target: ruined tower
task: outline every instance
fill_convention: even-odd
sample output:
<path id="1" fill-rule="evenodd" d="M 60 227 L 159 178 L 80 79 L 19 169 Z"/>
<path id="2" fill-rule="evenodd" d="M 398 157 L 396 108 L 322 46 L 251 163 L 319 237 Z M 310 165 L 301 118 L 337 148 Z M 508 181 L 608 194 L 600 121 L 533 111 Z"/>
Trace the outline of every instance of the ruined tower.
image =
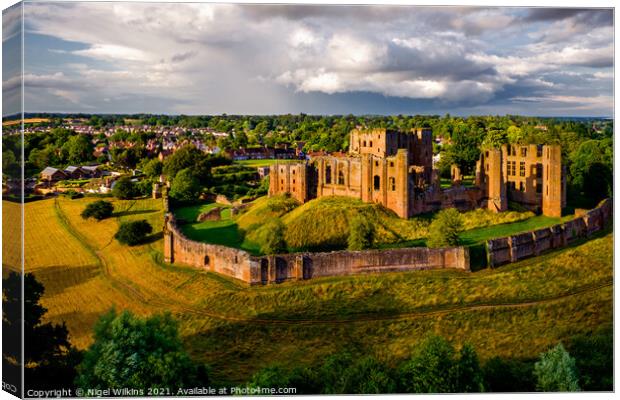
<path id="1" fill-rule="evenodd" d="M 555 217 L 561 217 L 562 213 L 562 209 L 565 205 L 565 183 L 562 169 L 561 154 L 561 148 L 557 145 L 544 146 L 543 159 L 543 182 L 542 205 L 542 211 L 544 215 Z"/>
<path id="2" fill-rule="evenodd" d="M 502 151 L 498 149 L 490 149 L 483 152 L 480 159 L 477 170 L 478 170 L 477 183 L 483 189 L 487 203 L 487 208 L 495 212 L 506 211 L 508 203 L 506 194 L 505 173 L 503 162 Z"/>

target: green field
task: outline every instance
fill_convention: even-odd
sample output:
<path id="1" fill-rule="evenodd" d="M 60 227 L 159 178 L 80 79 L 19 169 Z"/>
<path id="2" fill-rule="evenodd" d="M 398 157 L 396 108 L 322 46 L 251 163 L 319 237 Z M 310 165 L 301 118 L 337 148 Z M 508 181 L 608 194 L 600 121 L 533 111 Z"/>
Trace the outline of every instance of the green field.
<path id="1" fill-rule="evenodd" d="M 230 207 L 225 205 L 214 203 L 183 207 L 175 211 L 175 217 L 189 221 L 195 221 L 199 214 L 216 207 L 223 208 L 220 221 L 206 221 L 183 224 L 179 227 L 185 235 L 195 240 L 214 244 L 218 244 L 243 249 L 254 254 L 259 254 L 259 246 L 251 241 L 246 239 L 240 230 L 236 222 L 232 219 L 231 214 Z"/>
<path id="2" fill-rule="evenodd" d="M 66 321 L 72 342 L 82 348 L 91 343 L 93 325 L 99 316 L 111 307 L 130 310 L 142 316 L 169 310 L 179 321 L 183 341 L 194 359 L 211 364 L 215 378 L 241 383 L 258 369 L 275 364 L 289 367 L 315 362 L 336 351 L 349 348 L 357 354 L 371 354 L 382 360 L 395 362 L 409 355 L 415 345 L 430 333 L 440 334 L 458 346 L 467 341 L 475 346 L 482 360 L 495 356 L 530 358 L 560 341 L 565 341 L 577 334 L 587 334 L 613 322 L 613 235 L 608 230 L 590 241 L 497 269 L 472 273 L 442 270 L 319 279 L 254 288 L 195 268 L 162 263 L 162 235 L 154 234 L 151 243 L 134 247 L 121 246 L 112 238 L 122 220 L 148 219 L 158 233 L 163 217 L 161 200 L 115 201 L 116 217 L 98 222 L 82 220 L 78 215 L 93 198 L 71 199 L 60 197 L 26 204 L 26 270 L 34 272 L 47 288 L 41 303 L 48 309 L 47 320 Z"/>

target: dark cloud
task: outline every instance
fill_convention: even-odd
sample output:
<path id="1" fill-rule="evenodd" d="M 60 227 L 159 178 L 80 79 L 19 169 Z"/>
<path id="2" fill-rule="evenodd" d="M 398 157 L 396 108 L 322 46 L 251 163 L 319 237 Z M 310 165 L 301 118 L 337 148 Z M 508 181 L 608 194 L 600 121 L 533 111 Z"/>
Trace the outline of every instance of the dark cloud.
<path id="1" fill-rule="evenodd" d="M 176 113 L 276 113 L 297 112 L 320 113 L 397 113 L 474 111 L 481 113 L 528 111 L 524 102 L 536 103 L 533 112 L 545 108 L 540 99 L 553 98 L 558 102 L 577 99 L 600 108 L 599 115 L 611 109 L 604 101 L 612 95 L 611 79 L 592 79 L 609 75 L 613 62 L 612 12 L 605 9 L 452 7 L 290 5 L 170 4 L 114 3 L 72 3 L 61 8 L 43 3 L 28 3 L 28 40 L 33 52 L 42 56 L 29 58 L 27 83 L 28 109 L 41 111 L 48 107 L 66 110 L 90 107 L 107 112 L 123 110 Z M 545 75 L 555 72 L 566 72 L 566 76 Z M 54 43 L 39 38 L 55 37 Z M 79 43 L 80 48 L 70 47 L 69 43 Z M 52 48 L 66 53 L 49 53 Z"/>
<path id="2" fill-rule="evenodd" d="M 583 24 L 590 26 L 599 26 L 603 25 L 607 26 L 613 24 L 613 9 L 594 9 L 572 8 L 535 8 L 528 11 L 528 13 L 520 20 L 526 22 L 552 22 L 572 19 L 574 23 Z"/>
<path id="3" fill-rule="evenodd" d="M 572 17 L 583 12 L 583 9 L 570 8 L 534 8 L 529 10 L 527 14 L 523 19 L 524 21 L 529 22 L 554 21 L 563 20 Z"/>

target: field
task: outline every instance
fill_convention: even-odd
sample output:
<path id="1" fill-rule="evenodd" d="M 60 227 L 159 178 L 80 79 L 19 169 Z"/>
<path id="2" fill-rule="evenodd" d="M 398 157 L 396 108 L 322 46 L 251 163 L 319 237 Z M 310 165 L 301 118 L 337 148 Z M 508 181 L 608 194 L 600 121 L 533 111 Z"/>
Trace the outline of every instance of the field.
<path id="1" fill-rule="evenodd" d="M 27 119 L 23 119 L 24 124 L 35 123 L 49 122 L 49 119 L 45 118 L 25 118 Z M 12 120 L 3 122 L 2 125 L 5 126 L 11 126 L 20 124 L 22 121 L 22 119 L 18 119 L 16 120 Z"/>
<path id="2" fill-rule="evenodd" d="M 72 342 L 83 349 L 90 344 L 93 325 L 99 316 L 111 307 L 130 310 L 142 315 L 169 311 L 179 320 L 184 343 L 194 359 L 211 364 L 216 379 L 242 383 L 258 369 L 275 363 L 289 367 L 317 361 L 326 355 L 346 347 L 358 354 L 371 354 L 390 362 L 406 357 L 428 333 L 441 334 L 458 346 L 466 342 L 472 343 L 483 360 L 496 355 L 511 357 L 530 358 L 560 341 L 613 324 L 613 237 L 610 231 L 603 232 L 594 239 L 532 259 L 495 269 L 469 273 L 458 271 L 424 271 L 321 279 L 261 287 L 253 287 L 193 268 L 162 263 L 162 236 L 155 233 L 148 244 L 132 247 L 122 246 L 112 238 L 122 220 L 146 219 L 159 231 L 163 218 L 161 200 L 115 201 L 115 217 L 100 222 L 86 221 L 78 216 L 92 198 L 72 199 L 61 197 L 26 204 L 26 269 L 33 272 L 47 287 L 42 303 L 48 309 L 47 320 L 66 321 Z"/>

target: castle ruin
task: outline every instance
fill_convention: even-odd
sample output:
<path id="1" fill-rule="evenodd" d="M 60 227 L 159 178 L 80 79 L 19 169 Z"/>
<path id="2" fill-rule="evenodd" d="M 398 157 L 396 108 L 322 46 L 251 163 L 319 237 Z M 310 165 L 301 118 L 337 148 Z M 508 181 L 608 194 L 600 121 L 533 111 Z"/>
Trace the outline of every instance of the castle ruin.
<path id="1" fill-rule="evenodd" d="M 487 208 L 496 212 L 507 211 L 509 201 L 548 216 L 559 217 L 566 202 L 565 193 L 565 179 L 560 146 L 552 145 L 505 145 L 500 149 L 492 149 L 483 151 L 476 167 L 475 187 L 466 187 L 461 184 L 462 177 L 457 167 L 452 168 L 453 187 L 441 189 L 437 172 L 433 170 L 432 157 L 432 132 L 430 128 L 418 128 L 407 132 L 388 129 L 355 129 L 350 133 L 349 152 L 343 155 L 322 155 L 297 163 L 275 164 L 270 167 L 269 196 L 287 193 L 302 203 L 325 196 L 344 196 L 381 204 L 403 218 L 409 218 L 417 214 L 448 208 L 456 208 L 462 211 L 478 208 Z"/>

